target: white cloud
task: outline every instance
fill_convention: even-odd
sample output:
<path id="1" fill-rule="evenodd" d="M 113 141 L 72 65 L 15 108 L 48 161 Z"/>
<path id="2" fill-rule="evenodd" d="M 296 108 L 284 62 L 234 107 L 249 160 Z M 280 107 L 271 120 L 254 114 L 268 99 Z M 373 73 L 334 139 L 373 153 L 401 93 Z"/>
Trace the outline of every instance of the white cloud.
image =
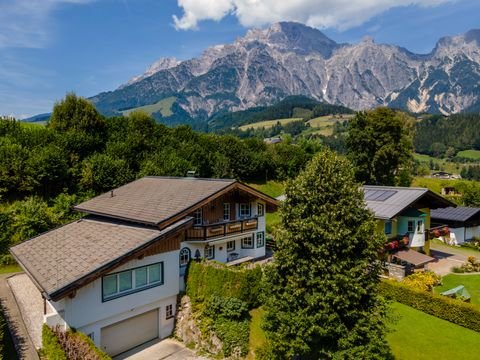
<path id="1" fill-rule="evenodd" d="M 173 18 L 175 27 L 182 30 L 195 29 L 201 20 L 213 20 L 218 21 L 230 14 L 236 16 L 242 25 L 249 27 L 258 26 L 280 21 L 297 21 L 314 27 L 321 28 L 333 27 L 343 30 L 360 25 L 375 16 L 391 8 L 410 5 L 426 7 L 439 5 L 443 3 L 457 1 L 455 0 L 178 0 L 178 4 L 183 10 L 183 14 L 180 18 L 174 15 Z"/>
<path id="2" fill-rule="evenodd" d="M 10 47 L 41 48 L 48 44 L 50 38 L 51 22 L 51 15 L 57 8 L 63 4 L 84 4 L 95 0 L 9 0 L 5 1 L 0 1 L 0 48 Z"/>

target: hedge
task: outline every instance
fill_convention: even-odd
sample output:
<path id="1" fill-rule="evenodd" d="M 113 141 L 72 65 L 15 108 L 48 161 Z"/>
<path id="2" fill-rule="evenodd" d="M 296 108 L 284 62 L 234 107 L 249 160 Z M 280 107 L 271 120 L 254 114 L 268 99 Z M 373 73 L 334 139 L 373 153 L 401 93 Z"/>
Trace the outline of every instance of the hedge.
<path id="1" fill-rule="evenodd" d="M 205 261 L 197 262 L 191 261 L 187 273 L 186 291 L 192 302 L 197 303 L 204 302 L 212 296 L 220 296 L 226 298 L 236 298 L 246 302 L 249 308 L 253 308 L 259 306 L 259 299 L 262 288 L 262 279 L 263 275 L 261 267 L 248 268 L 240 267 L 230 268 L 222 264 L 210 261 Z"/>
<path id="2" fill-rule="evenodd" d="M 67 357 L 60 344 L 53 330 L 48 326 L 45 323 L 42 328 L 42 354 L 45 359 L 50 360 L 67 360 Z"/>
<path id="3" fill-rule="evenodd" d="M 2 308 L 0 306 L 0 359 L 18 359 L 15 349 L 7 324 Z"/>
<path id="4" fill-rule="evenodd" d="M 43 326 L 42 333 L 43 356 L 48 360 L 81 360 L 85 359 L 98 360 L 111 360 L 111 357 L 96 347 L 93 341 L 83 333 L 71 330 L 65 331 L 62 330 L 58 327 L 53 329 L 44 324 Z"/>
<path id="5" fill-rule="evenodd" d="M 474 305 L 429 292 L 418 290 L 398 282 L 391 280 L 384 280 L 380 282 L 380 289 L 381 293 L 385 298 L 396 301 L 437 317 L 475 331 L 480 333 L 480 308 Z"/>

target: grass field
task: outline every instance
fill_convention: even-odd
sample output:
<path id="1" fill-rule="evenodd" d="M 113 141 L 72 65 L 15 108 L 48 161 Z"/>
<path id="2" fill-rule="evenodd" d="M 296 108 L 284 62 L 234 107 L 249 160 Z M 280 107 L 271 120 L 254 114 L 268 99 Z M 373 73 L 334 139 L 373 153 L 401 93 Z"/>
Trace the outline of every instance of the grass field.
<path id="1" fill-rule="evenodd" d="M 398 320 L 388 326 L 392 331 L 386 336 L 396 360 L 425 360 L 434 359 L 439 360 L 462 359 L 480 359 L 480 353 L 477 348 L 480 343 L 480 333 L 467 329 L 449 322 L 424 313 L 402 304 L 394 303 L 391 306 Z"/>
<path id="2" fill-rule="evenodd" d="M 251 320 L 250 325 L 249 350 L 250 349 L 248 356 L 247 355 L 246 360 L 251 360 L 255 359 L 254 351 L 259 348 L 262 347 L 266 340 L 265 334 L 261 327 L 262 322 L 262 318 L 264 314 L 264 310 L 261 308 L 257 308 L 259 309 L 254 309 L 250 311 Z"/>
<path id="3" fill-rule="evenodd" d="M 452 162 L 447 161 L 444 159 L 437 158 L 424 154 L 416 154 L 418 153 L 414 154 L 414 159 L 425 165 L 429 166 L 430 162 L 433 162 L 440 170 L 445 171 L 451 173 L 459 174 L 465 165 L 463 164 Z"/>
<path id="4" fill-rule="evenodd" d="M 154 104 L 148 105 L 122 111 L 122 114 L 126 116 L 132 112 L 138 110 L 143 111 L 150 115 L 156 112 L 160 112 L 163 117 L 167 117 L 173 115 L 172 106 L 176 99 L 175 97 L 169 97 L 164 99 L 163 99 Z"/>
<path id="5" fill-rule="evenodd" d="M 435 192 L 440 194 L 443 187 L 453 186 L 461 180 L 450 180 L 431 178 L 415 177 L 412 182 L 411 186 L 414 187 L 422 187 L 427 188 Z"/>
<path id="6" fill-rule="evenodd" d="M 465 150 L 457 153 L 457 156 L 463 158 L 475 160 L 479 160 L 480 162 L 480 151 L 478 150 Z"/>
<path id="7" fill-rule="evenodd" d="M 330 115 L 314 118 L 308 121 L 308 122 L 312 128 L 322 128 L 326 126 L 331 126 L 336 123 L 338 122 L 342 122 L 351 118 L 353 115 L 349 114 L 345 114 L 340 117 L 341 116 L 337 115 L 333 117 Z"/>
<path id="8" fill-rule="evenodd" d="M 283 182 L 275 181 L 268 181 L 267 183 L 263 182 L 253 183 L 247 184 L 250 186 L 270 196 L 275 198 L 283 194 L 284 194 L 285 189 L 285 185 Z"/>
<path id="9" fill-rule="evenodd" d="M 389 321 L 387 339 L 396 360 L 427 360 L 434 359 L 439 360 L 462 359 L 480 359 L 480 353 L 477 348 L 480 343 L 480 333 L 470 330 L 414 309 L 399 303 L 394 303 L 390 305 L 394 319 Z M 263 312 L 262 308 L 251 311 L 250 338 L 250 353 L 248 359 L 254 359 L 252 351 L 262 346 L 266 340 L 264 332 L 261 328 Z"/>
<path id="10" fill-rule="evenodd" d="M 277 124 L 278 121 L 281 125 L 289 124 L 288 123 L 296 121 L 302 120 L 302 118 L 286 118 L 284 119 L 267 120 L 249 124 L 243 125 L 238 128 L 243 131 L 244 131 L 251 128 L 256 129 L 263 128 L 268 129 L 272 127 Z"/>
<path id="11" fill-rule="evenodd" d="M 22 271 L 21 267 L 18 265 L 4 265 L 0 266 L 0 274 L 2 274 L 18 272 Z"/>
<path id="12" fill-rule="evenodd" d="M 468 275 L 450 274 L 442 277 L 442 285 L 435 288 L 435 292 L 438 293 L 451 289 L 460 285 L 464 285 L 466 289 L 467 289 L 471 296 L 471 303 L 474 304 L 480 305 L 480 275 Z"/>

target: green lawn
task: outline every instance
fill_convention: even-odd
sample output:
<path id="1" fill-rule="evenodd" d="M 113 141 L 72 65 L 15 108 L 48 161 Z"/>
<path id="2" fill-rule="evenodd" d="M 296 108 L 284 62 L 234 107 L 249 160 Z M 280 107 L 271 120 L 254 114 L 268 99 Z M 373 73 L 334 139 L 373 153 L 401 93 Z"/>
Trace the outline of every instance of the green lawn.
<path id="1" fill-rule="evenodd" d="M 263 182 L 253 183 L 247 184 L 250 186 L 270 196 L 275 198 L 283 194 L 284 194 L 285 189 L 285 185 L 283 182 L 273 181 L 268 181 L 267 183 Z"/>
<path id="2" fill-rule="evenodd" d="M 480 305 L 480 275 L 468 275 L 450 274 L 442 277 L 442 285 L 435 288 L 435 293 L 440 293 L 463 284 L 467 290 L 471 296 L 471 303 Z"/>
<path id="3" fill-rule="evenodd" d="M 148 105 L 122 111 L 122 114 L 126 116 L 130 114 L 131 112 L 139 110 L 143 111 L 150 115 L 156 112 L 160 112 L 164 118 L 173 115 L 171 108 L 176 99 L 175 97 L 168 97 L 161 100 L 154 104 Z"/>
<path id="4" fill-rule="evenodd" d="M 240 126 L 239 129 L 244 131 L 250 128 L 257 129 L 262 128 L 262 127 L 266 129 L 270 128 L 277 124 L 278 121 L 281 125 L 289 124 L 288 123 L 296 121 L 303 120 L 302 118 L 283 118 L 285 119 L 281 119 L 267 120 L 258 122 L 244 125 Z"/>
<path id="5" fill-rule="evenodd" d="M 454 254 L 463 255 L 468 257 L 469 256 L 473 256 L 480 260 L 480 251 L 468 247 L 454 246 L 448 245 L 441 241 L 437 239 L 433 239 L 432 242 L 432 249 L 434 249 Z"/>
<path id="6" fill-rule="evenodd" d="M 249 350 L 250 349 L 249 353 L 246 360 L 251 360 L 255 359 L 254 353 L 255 349 L 261 348 L 266 341 L 266 337 L 264 332 L 261 328 L 262 320 L 264 314 L 264 310 L 261 308 L 257 308 L 259 309 L 254 309 L 250 311 L 251 320 L 250 325 Z"/>
<path id="7" fill-rule="evenodd" d="M 432 178 L 416 177 L 415 177 L 411 185 L 413 187 L 422 187 L 427 188 L 439 194 L 441 193 L 442 188 L 450 186 L 453 186 L 463 180 L 449 180 Z"/>
<path id="8" fill-rule="evenodd" d="M 397 360 L 447 360 L 454 359 L 458 360 L 465 359 L 471 360 L 480 359 L 480 353 L 478 349 L 480 342 L 480 333 L 473 331 L 435 317 L 399 303 L 394 303 L 390 305 L 393 312 L 393 319 L 388 326 L 389 330 L 387 340 Z M 262 308 L 251 311 L 250 338 L 250 352 L 247 360 L 254 359 L 252 351 L 262 346 L 266 340 L 265 335 L 261 327 L 263 312 Z"/>
<path id="9" fill-rule="evenodd" d="M 428 166 L 429 165 L 431 161 L 435 164 L 441 169 L 439 170 L 445 171 L 451 173 L 456 173 L 456 174 L 460 173 L 462 169 L 465 165 L 460 163 L 452 162 L 444 160 L 446 159 L 437 158 L 424 154 L 414 154 L 414 159 Z"/>
<path id="10" fill-rule="evenodd" d="M 393 303 L 391 306 L 398 318 L 395 323 L 388 326 L 392 331 L 388 334 L 387 339 L 397 360 L 423 360 L 436 359 L 434 360 L 466 359 L 471 360 L 480 358 L 479 343 L 480 345 L 480 333 L 467 329 L 444 320 L 440 319 L 399 303 Z"/>
<path id="11" fill-rule="evenodd" d="M 457 157 L 458 157 L 475 160 L 480 160 L 480 151 L 478 150 L 465 150 L 457 153 Z"/>
<path id="12" fill-rule="evenodd" d="M 0 274 L 2 274 L 18 272 L 22 271 L 21 267 L 18 265 L 2 265 L 4 266 L 0 266 Z"/>

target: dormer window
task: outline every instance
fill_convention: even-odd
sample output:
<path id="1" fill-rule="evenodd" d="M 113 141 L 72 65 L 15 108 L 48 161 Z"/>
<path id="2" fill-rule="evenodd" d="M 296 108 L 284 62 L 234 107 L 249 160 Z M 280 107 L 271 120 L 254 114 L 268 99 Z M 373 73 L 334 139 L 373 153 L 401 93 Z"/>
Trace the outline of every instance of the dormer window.
<path id="1" fill-rule="evenodd" d="M 202 225 L 203 221 L 203 213 L 201 208 L 198 208 L 193 214 L 194 221 L 194 225 Z"/>

